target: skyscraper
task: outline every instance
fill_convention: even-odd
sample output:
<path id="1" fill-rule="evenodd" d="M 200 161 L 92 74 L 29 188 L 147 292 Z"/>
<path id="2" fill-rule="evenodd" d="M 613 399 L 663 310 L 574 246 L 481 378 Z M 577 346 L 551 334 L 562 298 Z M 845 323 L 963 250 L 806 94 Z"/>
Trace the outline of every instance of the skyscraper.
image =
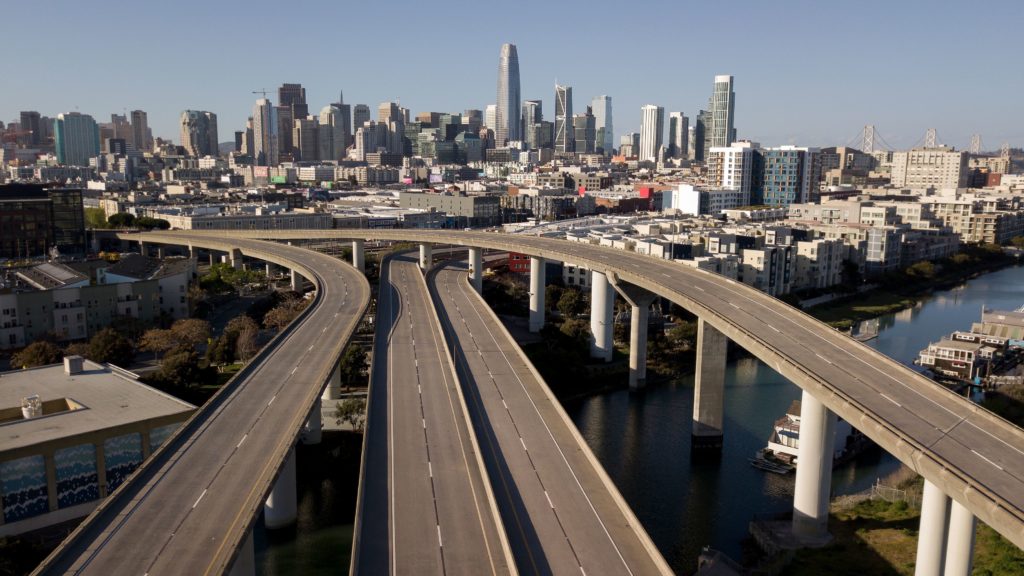
<path id="1" fill-rule="evenodd" d="M 601 95 L 593 98 L 591 107 L 595 118 L 596 139 L 595 148 L 606 154 L 610 154 L 614 148 L 613 134 L 614 130 L 612 118 L 612 97 L 605 95 Z"/>
<path id="2" fill-rule="evenodd" d="M 363 104 L 356 104 L 353 109 L 353 116 L 352 133 L 354 134 L 356 130 L 364 125 L 368 121 L 371 119 L 369 106 Z"/>
<path id="3" fill-rule="evenodd" d="M 40 144 L 42 136 L 41 123 L 40 121 L 41 117 L 39 112 L 35 111 L 22 111 L 20 114 L 20 130 L 27 133 L 25 140 L 30 146 L 36 146 Z"/>
<path id="4" fill-rule="evenodd" d="M 335 148 L 340 156 L 344 156 L 345 150 L 352 144 L 353 136 L 352 114 L 350 105 L 344 103 L 342 91 L 339 90 L 339 98 L 336 104 L 332 104 L 340 113 L 340 122 L 341 134 L 335 137 Z M 326 159 L 321 156 L 321 160 Z"/>
<path id="5" fill-rule="evenodd" d="M 708 113 L 710 122 L 706 127 L 705 143 L 705 152 L 712 147 L 727 147 L 734 141 L 734 104 L 733 77 L 729 75 L 717 75 L 715 79 L 713 94 L 709 100 L 709 109 Z"/>
<path id="6" fill-rule="evenodd" d="M 660 149 L 663 143 L 664 108 L 656 105 L 646 105 L 642 107 L 642 119 L 640 137 L 640 142 L 638 158 L 642 161 L 657 161 Z"/>
<path id="7" fill-rule="evenodd" d="M 341 160 L 345 156 L 351 135 L 346 124 L 347 105 L 336 103 L 323 107 L 319 115 L 318 150 L 319 160 L 325 161 L 330 160 Z"/>
<path id="8" fill-rule="evenodd" d="M 583 154 L 589 154 L 594 153 L 596 146 L 596 120 L 591 107 L 588 106 L 585 113 L 573 116 L 573 123 L 575 146 L 575 152 Z"/>
<path id="9" fill-rule="evenodd" d="M 148 118 L 147 113 L 141 110 L 134 110 L 130 112 L 133 140 L 136 149 L 143 151 L 147 151 L 151 149 L 151 140 L 148 125 Z"/>
<path id="10" fill-rule="evenodd" d="M 704 161 L 706 156 L 708 140 L 707 136 L 710 122 L 710 113 L 704 110 L 700 110 L 697 115 L 690 135 L 689 150 L 689 156 L 691 160 L 698 161 Z"/>
<path id="11" fill-rule="evenodd" d="M 485 107 L 484 118 L 484 125 L 493 132 L 496 128 L 497 124 L 497 108 L 496 104 L 490 104 Z"/>
<path id="12" fill-rule="evenodd" d="M 521 140 L 520 127 L 520 79 L 519 64 L 516 45 L 507 43 L 502 45 L 499 61 L 499 67 L 497 93 L 495 139 L 498 147 L 504 146 L 510 141 Z"/>
<path id="13" fill-rule="evenodd" d="M 537 142 L 534 125 L 543 121 L 542 104 L 542 100 L 528 100 L 523 102 L 522 107 L 522 128 L 521 132 L 524 140 L 530 149 L 535 149 L 539 147 Z"/>
<path id="14" fill-rule="evenodd" d="M 195 157 L 212 156 L 217 156 L 219 152 L 216 114 L 205 111 L 186 110 L 182 114 L 180 120 L 180 133 L 181 143 L 187 154 Z"/>
<path id="15" fill-rule="evenodd" d="M 294 120 L 293 134 L 292 139 L 294 147 L 294 155 L 296 159 L 301 161 L 310 162 L 319 160 L 319 124 L 316 116 L 309 116 L 305 118 L 298 118 Z"/>
<path id="16" fill-rule="evenodd" d="M 555 150 L 559 152 L 573 152 L 575 148 L 573 140 L 574 138 L 574 132 L 572 126 L 572 90 L 571 86 L 562 86 L 555 84 L 555 120 L 554 131 L 555 129 L 554 142 Z"/>
<path id="17" fill-rule="evenodd" d="M 308 107 L 306 101 L 306 93 L 304 87 L 300 84 L 283 83 L 278 90 L 278 95 L 279 105 L 291 109 L 293 119 L 303 119 L 307 117 L 308 113 Z"/>
<path id="18" fill-rule="evenodd" d="M 99 127 L 91 116 L 74 112 L 58 114 L 54 122 L 55 145 L 58 163 L 65 165 L 84 166 L 89 166 L 89 160 L 99 154 L 100 150 Z"/>
<path id="19" fill-rule="evenodd" d="M 277 109 L 266 97 L 256 101 L 253 111 L 253 152 L 254 164 L 258 166 L 276 166 L 279 160 L 278 153 L 278 124 Z"/>
<path id="20" fill-rule="evenodd" d="M 688 149 L 689 132 L 688 119 L 682 112 L 670 112 L 669 127 L 668 156 L 677 159 L 686 158 Z"/>

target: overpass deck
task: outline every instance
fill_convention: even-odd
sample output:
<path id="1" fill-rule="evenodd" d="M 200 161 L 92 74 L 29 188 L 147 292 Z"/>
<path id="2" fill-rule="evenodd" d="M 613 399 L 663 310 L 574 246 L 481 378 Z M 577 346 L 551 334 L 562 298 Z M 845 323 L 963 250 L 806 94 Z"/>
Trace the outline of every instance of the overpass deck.
<path id="1" fill-rule="evenodd" d="M 549 390 L 486 304 L 468 283 L 464 268 L 449 266 L 436 273 L 430 281 L 439 312 L 456 352 L 456 363 L 474 423 L 520 572 L 535 574 L 671 574 L 670 569 Z"/>
<path id="2" fill-rule="evenodd" d="M 514 565 L 463 400 L 423 276 L 414 257 L 397 254 L 382 265 L 369 407 L 353 569 L 354 574 L 515 574 Z"/>
<path id="3" fill-rule="evenodd" d="M 364 276 L 339 260 L 298 248 L 254 240 L 222 241 L 179 234 L 146 234 L 146 242 L 192 245 L 220 250 L 240 249 L 243 254 L 295 268 L 312 281 L 318 291 L 307 312 L 246 366 L 234 380 L 200 410 L 114 494 L 104 502 L 35 572 L 45 574 L 220 574 L 230 567 L 260 511 L 281 467 L 341 353 L 367 307 L 370 289 Z"/>

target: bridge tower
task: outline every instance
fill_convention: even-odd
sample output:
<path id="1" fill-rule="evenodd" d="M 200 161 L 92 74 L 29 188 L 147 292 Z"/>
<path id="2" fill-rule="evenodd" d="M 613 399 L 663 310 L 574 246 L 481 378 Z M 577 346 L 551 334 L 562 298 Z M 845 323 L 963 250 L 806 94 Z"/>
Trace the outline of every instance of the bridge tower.
<path id="1" fill-rule="evenodd" d="M 926 132 L 924 143 L 924 147 L 928 148 L 932 148 L 936 147 L 937 141 L 937 132 L 935 128 L 929 128 Z"/>
<path id="2" fill-rule="evenodd" d="M 981 138 L 980 134 L 974 134 L 971 138 L 969 149 L 969 153 L 973 155 L 978 155 L 981 151 Z"/>
<path id="3" fill-rule="evenodd" d="M 874 147 L 875 129 L 874 125 L 865 125 L 863 130 L 861 147 L 861 151 L 865 153 L 870 154 L 874 152 Z"/>

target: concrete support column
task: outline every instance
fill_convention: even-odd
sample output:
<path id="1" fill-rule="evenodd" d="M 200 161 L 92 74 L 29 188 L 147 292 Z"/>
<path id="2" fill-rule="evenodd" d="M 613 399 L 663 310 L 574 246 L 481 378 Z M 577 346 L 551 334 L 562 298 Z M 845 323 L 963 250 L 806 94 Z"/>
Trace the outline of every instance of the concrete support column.
<path id="1" fill-rule="evenodd" d="M 190 244 L 188 247 L 188 254 L 189 258 L 197 258 L 198 254 L 198 250 Z"/>
<path id="2" fill-rule="evenodd" d="M 944 567 L 944 576 L 970 576 L 972 569 L 976 527 L 976 517 L 965 507 L 955 500 L 951 502 L 949 521 L 949 527 L 946 542 L 946 553 Z"/>
<path id="3" fill-rule="evenodd" d="M 605 273 L 591 271 L 591 306 L 590 317 L 591 339 L 590 354 L 592 358 L 602 359 L 606 362 L 610 362 L 613 356 L 614 316 L 614 306 L 615 292 Z"/>
<path id="4" fill-rule="evenodd" d="M 474 288 L 478 293 L 482 293 L 483 270 L 482 263 L 482 248 L 469 248 L 469 269 L 470 279 Z"/>
<path id="5" fill-rule="evenodd" d="M 823 403 L 804 390 L 801 401 L 801 418 L 799 438 L 798 464 L 796 474 L 792 531 L 799 540 L 808 544 L 822 544 L 828 541 L 827 521 L 834 447 L 836 415 L 825 407 Z"/>
<path id="6" fill-rule="evenodd" d="M 419 265 L 421 269 L 425 271 L 429 269 L 432 264 L 433 257 L 432 256 L 432 244 L 422 243 L 419 246 Z"/>
<path id="7" fill-rule="evenodd" d="M 235 559 L 229 572 L 229 576 L 254 576 L 256 569 L 255 562 L 254 539 L 254 534 L 252 529 L 250 529 Z"/>
<path id="8" fill-rule="evenodd" d="M 230 263 L 232 267 L 237 270 L 241 270 L 243 266 L 243 257 L 241 251 L 233 248 L 229 254 L 230 258 Z"/>
<path id="9" fill-rule="evenodd" d="M 364 241 L 360 239 L 352 240 L 352 263 L 355 268 L 361 272 L 365 272 L 365 252 Z"/>
<path id="10" fill-rule="evenodd" d="M 272 264 L 268 262 L 268 263 L 265 264 L 265 274 L 269 279 L 272 275 Z"/>
<path id="11" fill-rule="evenodd" d="M 209 265 L 212 266 L 216 263 L 216 258 L 215 254 L 213 250 L 210 250 L 208 254 L 209 260 Z"/>
<path id="12" fill-rule="evenodd" d="M 141 255 L 146 256 L 148 255 L 148 245 L 144 242 L 140 240 L 139 243 L 139 251 Z"/>
<path id="13" fill-rule="evenodd" d="M 160 259 L 164 259 L 166 255 L 166 251 L 164 246 L 161 245 L 157 247 L 157 258 Z"/>
<path id="14" fill-rule="evenodd" d="M 298 292 L 301 286 L 301 278 L 294 269 L 290 269 L 290 278 L 291 290 Z"/>
<path id="15" fill-rule="evenodd" d="M 529 332 L 538 332 L 543 328 L 545 321 L 545 311 L 546 265 L 543 258 L 531 257 L 530 280 L 529 327 Z"/>
<path id="16" fill-rule="evenodd" d="M 698 319 L 697 348 L 691 444 L 695 448 L 721 450 L 724 430 L 724 389 L 728 339 L 725 335 L 702 319 Z"/>
<path id="17" fill-rule="evenodd" d="M 289 452 L 282 469 L 272 490 L 265 503 L 264 511 L 265 528 L 272 529 L 282 528 L 296 521 L 297 516 L 296 458 L 294 446 Z"/>
<path id="18" fill-rule="evenodd" d="M 341 375 L 340 368 L 340 364 L 337 364 L 332 372 L 327 384 L 320 399 L 329 401 L 340 399 Z"/>
<path id="19" fill-rule="evenodd" d="M 925 480 L 922 501 L 918 545 L 915 566 L 915 576 L 942 576 L 946 550 L 946 533 L 948 529 L 951 499 L 946 495 L 932 482 Z"/>
<path id="20" fill-rule="evenodd" d="M 649 303 L 633 304 L 631 312 L 630 347 L 629 378 L 630 389 L 634 390 L 645 386 L 646 374 L 646 362 L 648 327 L 649 309 Z"/>
<path id="21" fill-rule="evenodd" d="M 302 443 L 306 445 L 319 444 L 322 439 L 322 414 L 321 410 L 322 404 L 320 398 L 317 398 L 304 426 L 301 437 Z"/>

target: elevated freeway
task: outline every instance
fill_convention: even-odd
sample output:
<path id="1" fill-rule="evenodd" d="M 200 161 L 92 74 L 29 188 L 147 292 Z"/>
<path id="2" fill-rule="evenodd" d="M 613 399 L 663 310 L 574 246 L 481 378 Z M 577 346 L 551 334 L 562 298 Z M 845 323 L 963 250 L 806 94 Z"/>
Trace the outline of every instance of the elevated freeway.
<path id="1" fill-rule="evenodd" d="M 352 574 L 485 574 L 504 575 L 516 573 L 514 563 L 466 408 L 423 275 L 414 257 L 402 254 L 387 258 L 381 267 L 371 385 L 353 559 Z"/>
<path id="2" fill-rule="evenodd" d="M 801 434 L 819 431 L 827 437 L 829 418 L 842 417 L 926 479 L 926 488 L 952 498 L 954 510 L 941 519 L 942 526 L 974 515 L 1018 546 L 1024 548 L 1024 431 L 906 367 L 776 299 L 740 283 L 696 269 L 633 253 L 557 239 L 492 233 L 418 230 L 320 230 L 302 231 L 209 232 L 210 237 L 230 238 L 383 240 L 452 245 L 519 252 L 535 258 L 535 263 L 548 259 L 575 263 L 606 275 L 611 281 L 631 285 L 669 299 L 700 317 L 707 342 L 716 341 L 715 335 L 733 340 L 804 390 L 805 405 L 822 411 L 803 426 Z M 795 514 L 821 526 L 827 515 L 827 491 L 822 466 L 802 466 L 804 482 L 798 474 Z M 544 292 L 532 294 L 531 311 L 537 314 Z M 805 489 L 810 476 L 817 475 L 818 487 Z M 824 441 L 801 441 L 801 446 L 816 444 L 821 452 Z"/>
<path id="3" fill-rule="evenodd" d="M 366 309 L 370 294 L 368 282 L 359 271 L 335 258 L 282 244 L 249 239 L 217 239 L 193 234 L 145 234 L 146 243 L 185 245 L 263 260 L 292 269 L 313 283 L 316 293 L 306 311 L 198 412 L 118 490 L 106 500 L 34 572 L 38 574 L 222 574 L 232 566 L 251 535 L 251 529 L 286 462 L 294 459 L 293 446 L 314 408 L 319 419 L 319 397 L 341 354 Z M 135 241 L 141 236 L 128 234 L 121 237 Z"/>
<path id="4" fill-rule="evenodd" d="M 495 492 L 521 572 L 532 574 L 578 574 L 626 575 L 669 574 L 673 573 L 546 385 L 486 303 L 466 279 L 465 267 L 452 264 L 430 275 L 431 290 L 456 355 L 459 375 L 495 488 Z"/>

